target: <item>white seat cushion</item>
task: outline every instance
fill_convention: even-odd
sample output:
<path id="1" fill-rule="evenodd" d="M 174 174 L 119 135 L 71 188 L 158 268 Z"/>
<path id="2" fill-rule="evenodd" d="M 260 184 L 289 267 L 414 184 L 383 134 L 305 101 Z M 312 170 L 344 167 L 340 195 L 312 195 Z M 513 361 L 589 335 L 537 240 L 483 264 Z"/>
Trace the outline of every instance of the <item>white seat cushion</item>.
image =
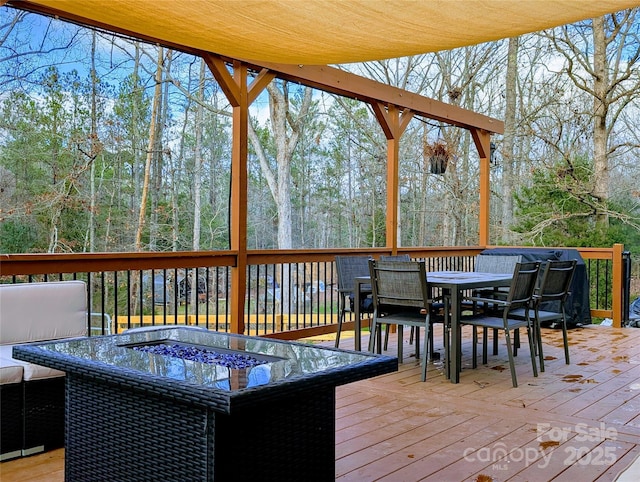
<path id="1" fill-rule="evenodd" d="M 26 283 L 0 285 L 0 344 L 5 345 L 83 336 L 87 336 L 87 305 L 86 284 L 82 281 L 64 281 L 60 282 Z"/>
<path id="2" fill-rule="evenodd" d="M 16 360 L 11 359 L 0 358 L 0 385 L 18 383 L 22 382 L 24 369 Z"/>
<path id="3" fill-rule="evenodd" d="M 7 368 L 19 367 L 21 378 L 27 381 L 47 379 L 65 376 L 65 372 L 19 360 L 13 359 L 11 355 L 12 353 L 13 345 L 2 345 L 0 348 L 0 360 L 7 365 Z"/>

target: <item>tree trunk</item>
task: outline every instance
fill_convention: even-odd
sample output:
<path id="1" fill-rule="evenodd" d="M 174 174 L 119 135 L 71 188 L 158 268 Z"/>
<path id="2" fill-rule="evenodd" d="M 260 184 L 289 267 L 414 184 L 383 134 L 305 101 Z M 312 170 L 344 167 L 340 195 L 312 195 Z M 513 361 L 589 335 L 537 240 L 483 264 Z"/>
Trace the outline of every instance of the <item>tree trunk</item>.
<path id="1" fill-rule="evenodd" d="M 135 251 L 142 251 L 142 236 L 144 228 L 146 207 L 150 181 L 151 166 L 153 155 L 154 146 L 156 145 L 156 121 L 161 99 L 161 91 L 163 49 L 161 46 L 158 51 L 157 67 L 155 77 L 155 85 L 154 94 L 150 119 L 149 136 L 142 189 L 138 222 L 135 240 Z"/>
<path id="2" fill-rule="evenodd" d="M 196 106 L 195 125 L 195 139 L 194 162 L 193 175 L 192 179 L 194 208 L 193 215 L 193 231 L 192 248 L 194 252 L 200 250 L 201 220 L 201 195 L 202 173 L 202 139 L 204 126 L 203 121 L 204 85 L 206 63 L 201 59 L 197 97 L 198 101 Z M 191 284 L 191 306 L 194 307 L 198 302 L 198 283 L 197 270 L 193 270 Z"/>
<path id="3" fill-rule="evenodd" d="M 503 241 L 510 245 L 515 240 L 511 230 L 514 218 L 514 204 L 513 200 L 514 182 L 514 171 L 516 122 L 518 57 L 519 37 L 514 37 L 509 39 L 507 59 L 507 68 L 505 86 L 505 128 L 502 149 L 502 177 L 501 182 L 502 194 L 501 239 L 496 241 Z"/>
<path id="4" fill-rule="evenodd" d="M 180 207 L 179 198 L 181 179 L 183 178 L 182 174 L 185 164 L 185 157 L 187 132 L 190 127 L 189 123 L 192 100 L 191 94 L 184 97 L 186 102 L 184 107 L 182 127 L 181 129 L 179 149 L 177 155 L 171 157 L 171 167 L 170 171 L 172 192 L 171 196 L 172 216 L 172 250 L 178 252 L 180 231 Z M 188 81 L 188 85 L 191 86 L 191 78 L 192 80 L 191 68 L 189 68 Z"/>
<path id="5" fill-rule="evenodd" d="M 140 212 L 135 210 L 140 207 L 139 201 L 142 195 L 141 191 L 143 178 L 140 167 L 141 163 L 140 155 L 142 139 L 141 141 L 141 134 L 138 130 L 139 120 L 141 116 L 138 102 L 134 96 L 132 108 L 132 121 L 131 123 L 132 129 L 130 133 L 131 139 L 132 161 L 133 191 L 133 198 L 131 202 L 131 212 L 140 216 Z M 140 65 L 140 47 L 138 42 L 134 42 L 135 49 L 133 73 L 134 83 L 133 81 L 134 89 L 138 88 Z M 135 221 L 132 219 L 130 224 L 134 225 Z"/>
<path id="6" fill-rule="evenodd" d="M 203 119 L 204 87 L 205 70 L 206 65 L 203 59 L 200 64 L 199 83 L 197 95 L 198 102 L 196 107 L 195 126 L 195 140 L 194 163 L 192 183 L 193 189 L 194 212 L 192 249 L 197 252 L 200 248 L 201 218 L 201 195 L 202 173 L 202 153 Z"/>
<path id="7" fill-rule="evenodd" d="M 169 75 L 171 67 L 172 52 L 168 49 L 166 58 L 161 58 L 161 72 L 160 81 L 163 86 L 155 125 L 156 130 L 155 137 L 155 144 L 153 150 L 151 176 L 151 184 L 153 188 L 150 192 L 151 202 L 149 233 L 149 251 L 156 251 L 158 248 L 158 244 L 160 233 L 160 211 L 159 207 L 162 199 L 163 187 L 164 157 L 165 154 L 163 134 L 164 126 L 167 125 L 169 90 L 169 83 L 164 81 L 165 75 Z"/>
<path id="8" fill-rule="evenodd" d="M 91 114 L 91 126 L 90 137 L 91 155 L 92 157 L 90 171 L 90 204 L 88 226 L 89 235 L 88 252 L 95 252 L 95 244 L 96 230 L 95 226 L 96 200 L 96 186 L 95 157 L 98 153 L 97 110 L 97 85 L 98 79 L 96 69 L 96 31 L 92 31 L 91 60 Z"/>
<path id="9" fill-rule="evenodd" d="M 296 117 L 290 110 L 287 85 L 284 81 L 282 91 L 272 82 L 267 88 L 269 94 L 271 121 L 276 149 L 276 164 L 277 174 L 270 169 L 265 153 L 261 146 L 254 130 L 249 127 L 249 136 L 257 155 L 264 175 L 266 179 L 277 207 L 278 220 L 277 239 L 279 249 L 292 249 L 291 221 L 292 217 L 291 192 L 291 163 L 299 138 L 302 124 L 308 121 L 307 116 L 312 101 L 312 90 L 308 86 L 304 90 L 304 95 Z M 285 266 L 283 277 L 281 281 L 281 303 L 285 312 L 292 308 L 295 298 L 293 294 L 295 289 L 290 278 L 289 270 Z"/>
<path id="10" fill-rule="evenodd" d="M 607 40 L 605 32 L 605 17 L 593 18 L 594 51 L 593 56 L 594 82 L 593 86 L 594 92 L 593 146 L 594 150 L 594 194 L 602 206 L 606 206 L 609 196 L 609 169 L 607 155 L 607 130 L 608 98 L 607 91 L 610 85 L 607 64 Z M 609 224 L 609 218 L 606 210 L 597 210 L 596 215 L 596 229 L 604 236 Z"/>

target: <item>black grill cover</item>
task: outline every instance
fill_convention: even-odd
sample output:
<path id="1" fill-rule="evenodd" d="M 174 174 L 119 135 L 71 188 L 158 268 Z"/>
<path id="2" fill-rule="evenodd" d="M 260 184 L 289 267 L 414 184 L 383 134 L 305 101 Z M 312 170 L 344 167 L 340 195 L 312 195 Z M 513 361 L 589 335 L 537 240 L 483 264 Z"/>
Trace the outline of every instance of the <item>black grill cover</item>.
<path id="1" fill-rule="evenodd" d="M 592 324 L 591 317 L 589 295 L 589 284 L 588 275 L 585 263 L 578 251 L 574 249 L 525 248 L 492 248 L 481 252 L 482 255 L 521 255 L 523 262 L 530 261 L 540 261 L 543 263 L 547 260 L 569 260 L 576 259 L 577 263 L 570 294 L 565 305 L 568 327 L 575 327 L 579 325 Z M 545 309 L 544 303 L 540 308 Z M 547 307 L 547 309 L 555 309 L 552 307 Z"/>

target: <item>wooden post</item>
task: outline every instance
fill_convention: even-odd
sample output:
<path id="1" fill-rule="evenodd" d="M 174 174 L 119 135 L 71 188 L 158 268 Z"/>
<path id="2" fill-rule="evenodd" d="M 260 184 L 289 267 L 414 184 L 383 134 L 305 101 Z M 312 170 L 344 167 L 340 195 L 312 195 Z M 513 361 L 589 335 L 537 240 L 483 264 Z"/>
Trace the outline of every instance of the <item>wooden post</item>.
<path id="1" fill-rule="evenodd" d="M 470 130 L 480 157 L 479 199 L 479 239 L 478 243 L 481 247 L 489 245 L 490 198 L 490 133 L 486 131 L 474 128 Z"/>
<path id="2" fill-rule="evenodd" d="M 375 114 L 384 132 L 387 139 L 387 199 L 386 222 L 386 247 L 390 249 L 392 254 L 396 254 L 399 243 L 399 146 L 400 139 L 409 122 L 413 116 L 412 112 L 408 110 L 400 111 L 397 107 L 390 105 L 386 107 L 379 103 L 373 103 L 372 106 Z"/>
<path id="3" fill-rule="evenodd" d="M 623 283 L 623 275 L 624 269 L 623 258 L 624 244 L 613 244 L 613 250 L 612 269 L 613 273 L 612 278 L 612 310 L 613 326 L 618 327 L 622 327 L 623 311 L 624 307 L 623 300 L 623 292 L 624 288 Z"/>
<path id="4" fill-rule="evenodd" d="M 228 71 L 225 63 L 218 57 L 211 55 L 202 56 L 233 107 L 231 178 L 230 249 L 236 252 L 236 265 L 231 268 L 230 320 L 232 333 L 243 334 L 245 329 L 245 299 L 247 276 L 247 229 L 248 177 L 247 168 L 248 146 L 248 109 L 250 104 L 276 75 L 263 69 L 248 87 L 248 66 L 239 61 L 233 61 L 233 77 Z"/>

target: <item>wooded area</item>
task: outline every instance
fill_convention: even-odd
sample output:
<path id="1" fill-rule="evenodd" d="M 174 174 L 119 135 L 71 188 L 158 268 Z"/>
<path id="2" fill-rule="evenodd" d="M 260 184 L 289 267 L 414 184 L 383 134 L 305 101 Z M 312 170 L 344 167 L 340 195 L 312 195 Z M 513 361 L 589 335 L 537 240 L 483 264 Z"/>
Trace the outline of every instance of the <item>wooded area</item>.
<path id="1" fill-rule="evenodd" d="M 0 7 L 0 253 L 213 250 L 229 248 L 231 109 L 203 59 L 6 7 Z M 505 120 L 505 136 L 493 138 L 491 229 L 493 244 L 531 244 L 551 246 L 607 246 L 620 242 L 635 253 L 640 245 L 640 126 L 640 23 L 636 9 L 531 35 L 432 54 L 339 67 L 429 97 Z M 386 140 L 369 105 L 275 79 L 251 107 L 249 173 L 249 247 L 255 249 L 283 248 L 373 247 L 385 244 Z M 467 131 L 414 116 L 400 142 L 400 234 L 401 246 L 475 245 L 478 241 L 478 158 Z M 432 168 L 430 154 L 438 141 L 445 147 L 445 173 Z"/>

